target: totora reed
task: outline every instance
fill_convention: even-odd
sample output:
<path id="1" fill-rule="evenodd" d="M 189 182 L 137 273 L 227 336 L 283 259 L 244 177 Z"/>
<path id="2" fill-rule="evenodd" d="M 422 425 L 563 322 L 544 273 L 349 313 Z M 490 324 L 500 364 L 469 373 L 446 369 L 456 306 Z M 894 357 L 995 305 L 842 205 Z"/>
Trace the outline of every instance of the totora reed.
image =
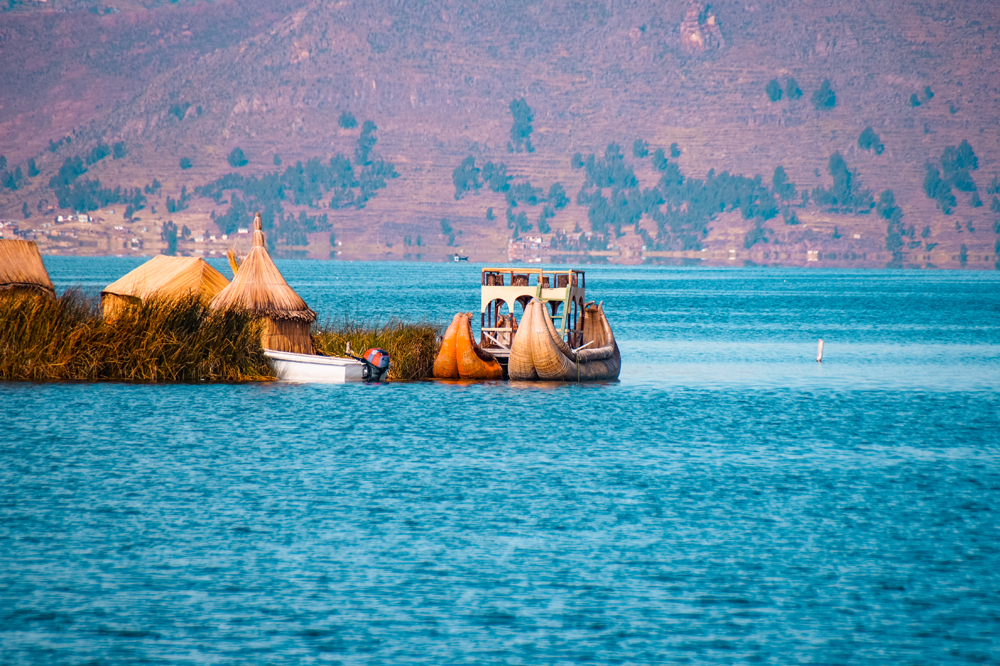
<path id="1" fill-rule="evenodd" d="M 235 309 L 213 311 L 195 296 L 173 300 L 152 299 L 123 306 L 112 319 L 104 320 L 98 301 L 71 290 L 55 299 L 29 293 L 0 296 L 0 381 L 127 381 L 146 382 L 169 381 L 273 381 L 274 375 L 261 346 L 261 328 L 266 322 L 246 311 Z M 393 356 L 389 379 L 418 379 L 429 377 L 436 350 L 437 328 L 428 324 L 409 325 L 394 320 L 384 325 L 366 326 L 353 321 L 314 330 L 314 344 L 326 354 L 341 353 L 349 340 L 355 355 L 370 347 L 382 347 Z"/>

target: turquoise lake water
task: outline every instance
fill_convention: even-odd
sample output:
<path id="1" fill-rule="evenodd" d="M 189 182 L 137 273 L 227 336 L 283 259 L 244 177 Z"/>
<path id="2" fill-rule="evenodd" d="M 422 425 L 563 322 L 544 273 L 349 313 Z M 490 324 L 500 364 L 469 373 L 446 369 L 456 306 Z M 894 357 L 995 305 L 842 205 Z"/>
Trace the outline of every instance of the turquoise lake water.
<path id="1" fill-rule="evenodd" d="M 588 297 L 603 301 L 624 355 L 621 381 L 589 385 L 396 383 L 366 386 L 246 385 L 0 384 L 0 664 L 304 664 L 664 664 L 939 664 L 1000 663 L 1000 273 L 588 267 Z M 478 310 L 479 267 L 473 264 L 278 262 L 287 279 L 322 317 L 385 320 L 393 316 L 446 324 L 457 310 Z M 56 287 L 78 286 L 93 293 L 140 263 L 139 259 L 45 258 Z M 815 363 L 817 339 L 825 339 L 824 364 Z"/>

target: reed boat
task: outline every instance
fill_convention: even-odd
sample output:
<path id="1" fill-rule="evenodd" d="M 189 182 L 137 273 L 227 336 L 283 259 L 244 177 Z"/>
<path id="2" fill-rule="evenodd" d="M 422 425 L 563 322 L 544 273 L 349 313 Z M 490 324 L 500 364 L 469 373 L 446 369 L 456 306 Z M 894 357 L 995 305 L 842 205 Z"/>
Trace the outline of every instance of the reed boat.
<path id="1" fill-rule="evenodd" d="M 471 324 L 471 313 L 457 313 L 443 336 L 441 348 L 434 363 L 433 372 L 435 378 L 448 379 L 500 380 L 504 378 L 504 372 L 496 357 L 484 349 L 474 340 Z"/>
<path id="2" fill-rule="evenodd" d="M 538 269 L 483 268 L 481 281 L 480 338 L 478 345 L 473 336 L 470 313 L 457 313 L 445 334 L 434 367 L 434 376 L 438 378 L 585 381 L 618 379 L 621 363 L 620 353 L 602 305 L 587 302 L 585 294 L 585 272 L 575 270 L 557 271 Z M 518 308 L 521 312 L 520 324 L 517 317 Z"/>

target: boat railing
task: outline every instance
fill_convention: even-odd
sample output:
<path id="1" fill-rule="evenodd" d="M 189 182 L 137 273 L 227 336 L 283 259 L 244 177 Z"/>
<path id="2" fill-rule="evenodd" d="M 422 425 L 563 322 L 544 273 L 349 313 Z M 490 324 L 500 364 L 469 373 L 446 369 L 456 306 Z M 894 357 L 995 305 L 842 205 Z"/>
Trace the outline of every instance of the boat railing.
<path id="1" fill-rule="evenodd" d="M 585 275 L 584 271 L 523 268 L 496 268 L 488 267 L 482 269 L 481 290 L 481 345 L 504 353 L 509 351 L 510 343 L 517 328 L 514 316 L 516 303 L 524 308 L 534 298 L 548 305 L 553 324 L 562 337 L 572 346 L 578 345 L 582 339 L 581 317 L 585 301 Z M 507 308 L 507 315 L 500 314 L 505 304 Z"/>

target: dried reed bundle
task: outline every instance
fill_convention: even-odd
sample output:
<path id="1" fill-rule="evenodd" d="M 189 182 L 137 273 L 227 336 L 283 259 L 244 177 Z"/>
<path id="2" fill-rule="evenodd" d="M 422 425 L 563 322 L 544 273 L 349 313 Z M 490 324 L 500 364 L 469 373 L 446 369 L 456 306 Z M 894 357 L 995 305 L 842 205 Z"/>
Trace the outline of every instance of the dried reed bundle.
<path id="1" fill-rule="evenodd" d="M 101 318 L 97 301 L 83 297 L 78 292 L 68 292 L 56 300 L 22 293 L 0 301 L 0 380 L 28 380 L 221 381 L 252 381 L 273 379 L 273 373 L 260 345 L 261 324 L 252 314 L 235 310 L 212 312 L 195 296 L 165 301 L 154 297 L 142 302 L 125 304 L 114 319 Z"/>
<path id="2" fill-rule="evenodd" d="M 438 327 L 427 323 L 409 324 L 394 319 L 385 324 L 360 322 L 355 320 L 347 320 L 337 323 L 329 322 L 318 330 L 313 338 L 315 346 L 325 354 L 335 356 L 344 356 L 349 341 L 353 353 L 358 354 L 369 348 L 384 348 L 392 357 L 388 378 L 392 380 L 413 380 L 429 378 L 432 374 L 437 348 Z"/>
<path id="3" fill-rule="evenodd" d="M 228 280 L 217 270 L 200 258 L 178 257 L 160 255 L 153 258 L 106 287 L 100 294 L 105 317 L 113 316 L 127 303 L 135 304 L 153 297 L 161 299 L 172 299 L 195 296 L 206 305 L 229 284 Z"/>
<path id="4" fill-rule="evenodd" d="M 55 297 L 55 289 L 46 270 L 36 243 L 32 241 L 0 239 L 0 292 L 7 291 L 15 292 L 28 291 L 45 294 L 51 297 Z"/>

